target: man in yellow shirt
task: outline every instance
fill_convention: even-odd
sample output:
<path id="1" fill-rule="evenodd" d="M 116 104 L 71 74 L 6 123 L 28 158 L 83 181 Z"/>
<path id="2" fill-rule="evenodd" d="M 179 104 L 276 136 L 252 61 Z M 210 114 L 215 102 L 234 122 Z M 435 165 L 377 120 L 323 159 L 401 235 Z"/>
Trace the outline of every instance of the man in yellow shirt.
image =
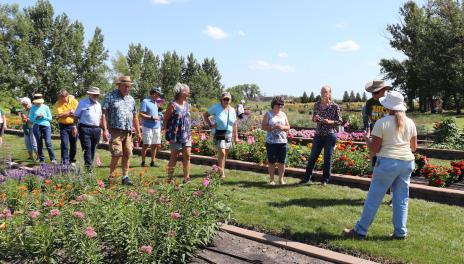
<path id="1" fill-rule="evenodd" d="M 67 91 L 63 89 L 59 92 L 59 96 L 58 101 L 55 106 L 56 110 L 58 114 L 58 120 L 60 132 L 61 146 L 61 160 L 62 164 L 68 164 L 75 165 L 76 148 L 77 136 L 73 136 L 72 131 L 73 126 L 74 128 L 74 113 L 78 105 L 78 101 L 71 95 L 69 95 Z"/>

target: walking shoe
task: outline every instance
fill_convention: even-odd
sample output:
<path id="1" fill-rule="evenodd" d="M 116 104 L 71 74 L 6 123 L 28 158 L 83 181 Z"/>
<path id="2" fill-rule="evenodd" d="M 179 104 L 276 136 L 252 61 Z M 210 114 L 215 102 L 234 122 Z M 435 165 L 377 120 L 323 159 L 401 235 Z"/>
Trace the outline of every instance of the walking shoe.
<path id="1" fill-rule="evenodd" d="M 129 177 L 127 176 L 126 176 L 122 178 L 122 185 L 133 185 L 133 184 Z"/>
<path id="2" fill-rule="evenodd" d="M 342 236 L 349 238 L 361 239 L 365 239 L 367 237 L 364 235 L 362 235 L 358 233 L 353 229 L 344 229 L 342 232 Z"/>
<path id="3" fill-rule="evenodd" d="M 145 161 L 142 161 L 141 163 L 141 167 L 146 167 Z"/>
<path id="4" fill-rule="evenodd" d="M 52 160 L 51 162 L 53 165 L 57 165 L 58 164 L 56 160 Z"/>
<path id="5" fill-rule="evenodd" d="M 306 180 L 303 179 L 297 184 L 302 185 L 311 185 L 312 184 L 311 180 Z"/>
<path id="6" fill-rule="evenodd" d="M 272 181 L 268 184 L 273 185 L 275 185 L 275 183 L 276 182 Z"/>
<path id="7" fill-rule="evenodd" d="M 327 184 L 327 182 L 322 182 L 321 184 L 322 186 L 326 186 Z"/>
<path id="8" fill-rule="evenodd" d="M 151 167 L 158 167 L 160 166 L 153 161 L 151 161 L 150 164 Z"/>
<path id="9" fill-rule="evenodd" d="M 185 184 L 190 182 L 192 180 L 189 178 L 185 178 L 187 179 L 183 179 L 183 183 Z"/>
<path id="10" fill-rule="evenodd" d="M 390 239 L 395 240 L 405 240 L 406 238 L 406 236 L 396 236 L 393 234 L 391 234 L 390 237 Z"/>

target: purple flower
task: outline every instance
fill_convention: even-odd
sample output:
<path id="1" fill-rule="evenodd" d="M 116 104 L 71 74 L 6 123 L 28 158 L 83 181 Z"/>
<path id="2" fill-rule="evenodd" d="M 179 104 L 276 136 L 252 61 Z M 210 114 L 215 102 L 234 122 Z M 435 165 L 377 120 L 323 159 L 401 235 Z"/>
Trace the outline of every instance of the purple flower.
<path id="1" fill-rule="evenodd" d="M 171 218 L 174 220 L 178 220 L 181 216 L 180 213 L 176 212 L 172 212 L 171 214 Z"/>
<path id="2" fill-rule="evenodd" d="M 204 178 L 203 182 L 203 186 L 205 187 L 209 187 L 208 186 L 210 182 L 209 178 Z"/>
<path id="3" fill-rule="evenodd" d="M 42 204 L 44 207 L 49 207 L 53 206 L 53 202 L 49 200 L 44 201 Z"/>
<path id="4" fill-rule="evenodd" d="M 93 228 L 94 227 L 89 226 L 85 228 L 84 234 L 89 238 L 93 238 L 97 236 L 97 234 Z"/>
<path id="5" fill-rule="evenodd" d="M 54 209 L 50 211 L 49 216 L 52 217 L 56 217 L 61 215 L 61 213 L 58 209 Z"/>
<path id="6" fill-rule="evenodd" d="M 79 211 L 75 211 L 74 213 L 73 211 L 73 216 L 82 220 L 83 219 L 85 218 L 85 214 L 84 213 Z"/>
<path id="7" fill-rule="evenodd" d="M 40 212 L 38 211 L 31 211 L 29 214 L 29 215 L 32 219 L 37 218 L 40 214 Z"/>

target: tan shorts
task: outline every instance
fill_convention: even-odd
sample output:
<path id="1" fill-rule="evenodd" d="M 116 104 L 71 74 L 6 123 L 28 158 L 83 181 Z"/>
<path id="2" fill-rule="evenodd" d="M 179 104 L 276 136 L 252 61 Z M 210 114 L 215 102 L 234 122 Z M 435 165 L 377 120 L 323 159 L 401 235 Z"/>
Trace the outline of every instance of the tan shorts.
<path id="1" fill-rule="evenodd" d="M 109 129 L 109 132 L 111 136 L 110 143 L 110 149 L 111 155 L 115 157 L 126 156 L 128 157 L 132 155 L 133 145 L 132 139 L 132 135 L 130 131 L 127 131 L 115 129 Z"/>

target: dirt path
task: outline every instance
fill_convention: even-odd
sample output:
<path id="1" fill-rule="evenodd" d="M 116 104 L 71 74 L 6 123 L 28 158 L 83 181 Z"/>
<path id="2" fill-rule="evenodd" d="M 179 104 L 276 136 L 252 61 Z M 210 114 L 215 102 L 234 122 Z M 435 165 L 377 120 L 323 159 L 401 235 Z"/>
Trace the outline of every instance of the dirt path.
<path id="1" fill-rule="evenodd" d="M 191 264 L 210 264 L 214 263 L 221 264 L 245 264 L 250 263 L 261 264 L 283 264 L 287 263 L 296 264 L 328 264 L 329 262 L 317 259 L 291 251 L 265 244 L 260 243 L 220 231 L 214 240 L 212 245 L 200 251 L 196 255 L 197 257 L 192 260 Z"/>

